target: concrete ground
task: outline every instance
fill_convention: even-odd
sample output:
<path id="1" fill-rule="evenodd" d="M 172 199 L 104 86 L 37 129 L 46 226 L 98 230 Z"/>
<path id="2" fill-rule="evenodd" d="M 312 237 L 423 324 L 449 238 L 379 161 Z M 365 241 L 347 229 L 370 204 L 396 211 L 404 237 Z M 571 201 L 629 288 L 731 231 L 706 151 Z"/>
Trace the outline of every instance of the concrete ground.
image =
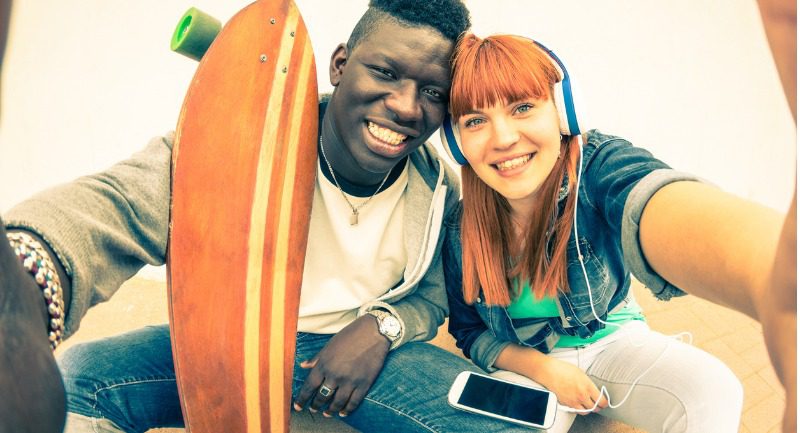
<path id="1" fill-rule="evenodd" d="M 745 397 L 739 433 L 779 433 L 785 398 L 781 385 L 771 367 L 759 324 L 745 316 L 691 296 L 673 299 L 669 302 L 659 302 L 644 288 L 635 283 L 634 292 L 645 312 L 651 328 L 669 335 L 688 330 L 693 334 L 695 345 L 715 355 L 730 367 L 744 385 Z M 77 343 L 105 337 L 151 324 L 166 323 L 168 319 L 165 283 L 144 278 L 136 277 L 124 285 L 111 301 L 93 308 L 84 319 L 80 330 L 60 347 L 57 354 Z M 356 432 L 342 423 L 305 412 L 292 418 L 292 432 L 336 433 Z M 639 431 L 595 414 L 578 418 L 570 433 L 630 433 Z M 443 328 L 434 341 L 446 349 L 456 351 L 453 341 Z M 179 433 L 183 429 L 157 429 L 150 433 Z"/>

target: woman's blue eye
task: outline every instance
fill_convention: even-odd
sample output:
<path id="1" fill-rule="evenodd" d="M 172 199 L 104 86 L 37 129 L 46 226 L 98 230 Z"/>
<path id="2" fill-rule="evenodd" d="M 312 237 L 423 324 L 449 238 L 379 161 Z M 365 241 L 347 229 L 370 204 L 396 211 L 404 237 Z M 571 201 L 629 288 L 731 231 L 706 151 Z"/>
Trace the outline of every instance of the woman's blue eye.
<path id="1" fill-rule="evenodd" d="M 477 118 L 471 118 L 464 122 L 464 126 L 467 128 L 474 127 L 472 126 L 476 126 L 479 124 L 483 121 L 483 119 Z"/>
<path id="2" fill-rule="evenodd" d="M 533 108 L 533 104 L 527 103 L 526 103 L 519 106 L 518 106 L 516 111 L 520 113 L 524 113 L 527 112 Z"/>

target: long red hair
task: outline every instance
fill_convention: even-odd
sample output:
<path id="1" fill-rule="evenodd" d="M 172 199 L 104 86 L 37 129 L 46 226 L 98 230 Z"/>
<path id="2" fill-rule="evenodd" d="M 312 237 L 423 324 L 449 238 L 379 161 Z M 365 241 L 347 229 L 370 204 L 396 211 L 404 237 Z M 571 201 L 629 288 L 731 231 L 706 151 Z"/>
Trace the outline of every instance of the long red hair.
<path id="1" fill-rule="evenodd" d="M 561 142 L 561 156 L 540 188 L 535 205 L 538 210 L 533 216 L 522 239 L 515 239 L 512 226 L 511 209 L 506 199 L 482 181 L 468 164 L 462 167 L 463 204 L 464 210 L 461 223 L 463 252 L 463 294 L 466 302 L 474 303 L 482 289 L 487 304 L 508 306 L 518 294 L 509 282 L 514 279 L 529 281 L 535 297 L 555 296 L 559 289 L 568 292 L 566 251 L 570 233 L 575 203 L 576 170 L 581 149 L 576 137 L 565 136 Z M 453 61 L 450 107 L 453 118 L 457 119 L 471 109 L 530 98 L 551 98 L 554 84 L 559 80 L 559 74 L 545 53 L 529 39 L 508 35 L 497 35 L 482 39 L 472 34 L 465 34 L 457 45 Z M 569 192 L 563 209 L 559 210 L 559 194 L 566 174 Z"/>

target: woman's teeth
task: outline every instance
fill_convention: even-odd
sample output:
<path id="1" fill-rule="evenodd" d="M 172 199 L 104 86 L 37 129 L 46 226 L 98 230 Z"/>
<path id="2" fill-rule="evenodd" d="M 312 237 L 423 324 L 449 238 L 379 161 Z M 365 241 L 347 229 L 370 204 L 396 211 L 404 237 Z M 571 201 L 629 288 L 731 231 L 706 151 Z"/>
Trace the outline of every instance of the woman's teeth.
<path id="1" fill-rule="evenodd" d="M 521 166 L 528 162 L 531 158 L 531 154 L 527 154 L 529 155 L 524 155 L 519 157 L 504 161 L 500 163 L 496 164 L 498 170 L 503 171 L 510 170 Z"/>
<path id="2" fill-rule="evenodd" d="M 368 129 L 371 134 L 378 139 L 388 144 L 393 145 L 398 145 L 404 141 L 407 137 L 406 135 L 398 133 L 387 128 L 381 127 L 371 122 L 368 122 Z"/>

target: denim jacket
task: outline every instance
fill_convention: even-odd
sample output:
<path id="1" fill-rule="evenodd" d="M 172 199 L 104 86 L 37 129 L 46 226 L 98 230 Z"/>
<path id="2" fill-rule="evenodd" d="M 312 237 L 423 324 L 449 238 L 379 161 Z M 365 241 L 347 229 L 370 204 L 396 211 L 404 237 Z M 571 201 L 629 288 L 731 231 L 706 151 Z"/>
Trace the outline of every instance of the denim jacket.
<path id="1" fill-rule="evenodd" d="M 646 150 L 632 146 L 628 141 L 593 130 L 585 134 L 586 142 L 582 148 L 581 173 L 577 210 L 578 241 L 591 288 L 591 298 L 595 313 L 604 321 L 609 312 L 624 305 L 629 293 L 631 273 L 642 282 L 660 299 L 665 300 L 684 293 L 661 278 L 646 263 L 638 241 L 639 220 L 647 202 L 658 189 L 672 182 L 698 179 L 693 176 L 674 171 Z M 460 231 L 461 208 L 445 222 L 447 236 L 443 258 L 450 311 L 449 330 L 465 355 L 486 371 L 494 371 L 493 363 L 504 347 L 513 343 L 535 348 L 546 353 L 552 349 L 561 334 L 589 337 L 605 326 L 595 318 L 590 301 L 590 294 L 579 260 L 573 232 L 570 237 L 567 249 L 567 270 L 570 293 L 559 292 L 558 301 L 559 316 L 553 318 L 517 320 L 512 321 L 505 307 L 486 305 L 482 293 L 472 306 L 464 301 L 462 289 L 462 251 Z M 523 341 L 514 329 L 521 324 L 535 332 Z M 558 208 L 563 209 L 566 191 L 562 191 Z"/>

